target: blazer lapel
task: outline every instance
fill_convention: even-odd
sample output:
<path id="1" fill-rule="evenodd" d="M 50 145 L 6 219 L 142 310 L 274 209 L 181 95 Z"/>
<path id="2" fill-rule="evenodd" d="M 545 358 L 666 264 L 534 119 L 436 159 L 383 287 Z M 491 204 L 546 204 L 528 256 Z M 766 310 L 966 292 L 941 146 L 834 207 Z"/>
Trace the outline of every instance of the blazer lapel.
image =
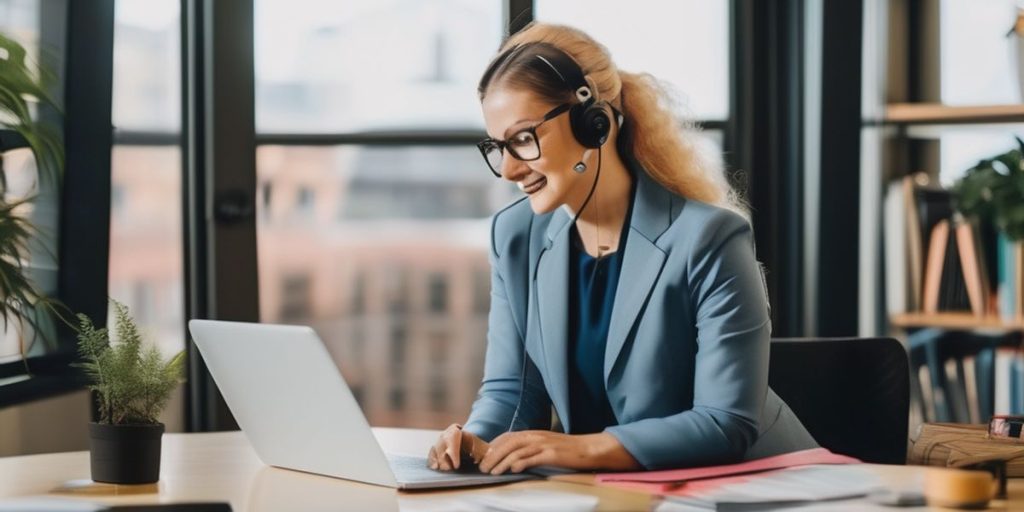
<path id="1" fill-rule="evenodd" d="M 609 385 L 608 378 L 629 334 L 632 329 L 660 274 L 666 258 L 666 253 L 654 243 L 672 222 L 672 195 L 659 184 L 655 182 L 642 170 L 637 170 L 635 174 L 637 181 L 632 215 L 611 317 L 604 361 L 604 374 L 606 389 Z"/>
<path id="2" fill-rule="evenodd" d="M 655 242 L 671 223 L 679 209 L 674 207 L 673 195 L 652 179 L 637 164 L 634 174 L 638 180 L 628 236 L 610 323 L 605 355 L 604 372 L 606 387 L 609 375 L 639 314 L 657 281 L 667 255 Z M 569 227 L 572 217 L 564 210 L 560 209 L 553 213 L 546 231 L 545 244 L 531 268 L 532 284 L 540 327 L 537 331 L 545 361 L 543 371 L 550 397 L 566 432 L 570 431 L 568 384 L 568 359 Z"/>
<path id="3" fill-rule="evenodd" d="M 541 250 L 534 267 L 532 286 L 541 326 L 538 330 L 545 361 L 544 378 L 549 385 L 549 395 L 565 430 L 569 432 L 568 397 L 568 301 L 569 227 L 570 219 L 565 211 L 560 209 L 552 214 L 552 218 L 548 226 L 545 247 Z"/>

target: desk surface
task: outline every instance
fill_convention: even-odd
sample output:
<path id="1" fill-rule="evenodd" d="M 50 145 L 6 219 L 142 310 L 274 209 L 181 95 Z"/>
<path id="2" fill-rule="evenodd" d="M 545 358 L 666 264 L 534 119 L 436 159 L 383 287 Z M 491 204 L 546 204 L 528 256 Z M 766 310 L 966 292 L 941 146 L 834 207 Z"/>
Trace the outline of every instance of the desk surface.
<path id="1" fill-rule="evenodd" d="M 270 511 L 295 509 L 299 503 L 302 510 L 443 510 L 436 505 L 456 493 L 490 492 L 506 489 L 536 489 L 565 491 L 596 496 L 601 500 L 598 510 L 650 510 L 659 500 L 647 494 L 587 484 L 594 478 L 589 475 L 569 475 L 546 481 L 529 481 L 502 486 L 464 490 L 405 493 L 386 488 L 264 466 L 241 432 L 197 434 L 165 434 L 160 483 L 147 486 L 117 486 L 90 483 L 88 451 L 0 458 L 0 498 L 47 494 L 53 496 L 78 497 L 114 504 L 196 501 L 230 501 L 234 511 Z M 437 436 L 435 431 L 376 428 L 375 432 L 385 451 L 422 456 Z M 895 483 L 919 477 L 924 468 L 903 466 L 865 465 Z M 993 509 L 1024 509 L 1024 479 L 1010 480 L 1008 502 L 993 501 Z"/>

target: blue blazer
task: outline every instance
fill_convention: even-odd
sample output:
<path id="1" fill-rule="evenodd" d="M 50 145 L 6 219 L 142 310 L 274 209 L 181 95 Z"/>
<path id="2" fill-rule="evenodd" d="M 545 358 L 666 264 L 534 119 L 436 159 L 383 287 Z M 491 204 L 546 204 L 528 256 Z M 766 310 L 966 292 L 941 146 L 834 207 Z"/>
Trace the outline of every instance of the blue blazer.
<path id="1" fill-rule="evenodd" d="M 607 428 L 644 468 L 652 469 L 728 463 L 818 446 L 788 406 L 768 386 L 769 343 L 771 328 L 765 283 L 756 260 L 750 224 L 736 213 L 673 194 L 635 165 L 636 195 L 610 324 L 604 360 L 605 387 L 619 425 Z M 524 197 L 493 215 L 490 256 L 492 284 L 484 378 L 465 428 L 488 441 L 510 429 L 515 414 L 514 430 L 551 428 L 552 405 L 565 431 L 570 432 L 568 377 L 568 309 L 570 217 L 565 209 L 535 216 Z"/>

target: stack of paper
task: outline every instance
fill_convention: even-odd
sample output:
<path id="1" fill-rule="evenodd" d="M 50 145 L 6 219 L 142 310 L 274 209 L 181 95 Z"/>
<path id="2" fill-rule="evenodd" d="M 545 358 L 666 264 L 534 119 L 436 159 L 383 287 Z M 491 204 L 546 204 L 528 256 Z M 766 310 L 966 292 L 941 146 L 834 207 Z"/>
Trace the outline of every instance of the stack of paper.
<path id="1" fill-rule="evenodd" d="M 814 448 L 733 464 L 673 470 L 619 473 L 609 473 L 598 475 L 597 481 L 604 484 L 656 493 L 671 492 L 682 484 L 696 480 L 754 473 L 785 468 L 821 464 L 849 464 L 860 463 L 858 459 L 833 453 L 824 448 Z"/>
<path id="2" fill-rule="evenodd" d="M 696 481 L 685 484 L 678 490 L 666 496 L 668 501 L 693 507 L 715 510 L 767 510 L 810 503 L 863 497 L 876 490 L 884 489 L 885 485 L 875 473 L 856 465 L 820 465 L 789 468 L 763 473 Z"/>

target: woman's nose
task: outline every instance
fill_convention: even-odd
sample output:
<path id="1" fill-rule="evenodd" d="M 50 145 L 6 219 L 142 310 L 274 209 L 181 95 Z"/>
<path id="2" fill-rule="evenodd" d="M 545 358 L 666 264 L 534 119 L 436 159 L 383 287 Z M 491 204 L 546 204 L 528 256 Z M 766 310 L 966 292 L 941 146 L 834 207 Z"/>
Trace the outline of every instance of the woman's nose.
<path id="1" fill-rule="evenodd" d="M 525 162 L 513 157 L 509 154 L 506 154 L 502 161 L 501 171 L 500 171 L 503 178 L 509 181 L 516 182 L 520 181 L 528 175 L 530 171 Z"/>

